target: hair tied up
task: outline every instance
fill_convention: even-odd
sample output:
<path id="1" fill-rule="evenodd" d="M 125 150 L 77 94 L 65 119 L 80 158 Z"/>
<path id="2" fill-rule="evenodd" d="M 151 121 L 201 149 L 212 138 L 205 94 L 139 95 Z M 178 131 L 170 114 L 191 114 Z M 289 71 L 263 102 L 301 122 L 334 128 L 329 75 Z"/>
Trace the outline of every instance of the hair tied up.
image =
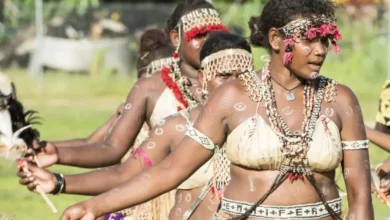
<path id="1" fill-rule="evenodd" d="M 251 17 L 249 23 L 248 22 L 251 31 L 250 40 L 251 44 L 255 46 L 260 46 L 260 47 L 264 46 L 265 37 L 262 31 L 262 25 L 259 17 Z"/>

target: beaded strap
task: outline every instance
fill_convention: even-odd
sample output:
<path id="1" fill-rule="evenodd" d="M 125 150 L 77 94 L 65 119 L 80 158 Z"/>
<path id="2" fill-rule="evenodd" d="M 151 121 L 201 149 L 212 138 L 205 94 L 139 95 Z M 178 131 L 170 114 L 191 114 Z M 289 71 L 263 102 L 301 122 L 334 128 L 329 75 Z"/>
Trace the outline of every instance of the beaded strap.
<path id="1" fill-rule="evenodd" d="M 197 142 L 207 149 L 210 150 L 214 150 L 216 145 L 215 145 L 211 139 L 193 127 L 191 127 L 187 129 L 186 136 L 190 137 Z"/>
<path id="2" fill-rule="evenodd" d="M 355 141 L 341 141 L 343 150 L 351 150 L 368 149 L 369 147 L 369 141 L 367 140 L 359 140 Z"/>
<path id="3" fill-rule="evenodd" d="M 211 179 L 207 184 L 203 187 L 201 192 L 194 202 L 192 203 L 190 207 L 184 214 L 182 220 L 188 220 L 191 216 L 195 210 L 207 195 L 211 188 L 212 188 L 213 182 Z"/>

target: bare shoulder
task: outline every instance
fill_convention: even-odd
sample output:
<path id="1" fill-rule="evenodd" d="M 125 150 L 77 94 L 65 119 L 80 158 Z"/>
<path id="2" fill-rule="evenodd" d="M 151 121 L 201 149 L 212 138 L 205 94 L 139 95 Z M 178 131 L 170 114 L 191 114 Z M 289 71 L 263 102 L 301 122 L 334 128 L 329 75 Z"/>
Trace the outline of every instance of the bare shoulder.
<path id="1" fill-rule="evenodd" d="M 135 83 L 134 87 L 138 87 L 141 90 L 147 91 L 154 90 L 161 90 L 161 88 L 165 88 L 165 85 L 160 76 L 160 74 L 157 74 L 157 73 L 149 77 L 145 77 L 140 79 Z"/>
<path id="2" fill-rule="evenodd" d="M 243 82 L 239 79 L 234 79 L 220 86 L 211 94 L 210 99 L 219 99 L 223 98 L 231 100 L 239 98 L 242 94 L 246 93 L 245 91 L 245 87 L 243 86 Z"/>
<path id="3" fill-rule="evenodd" d="M 358 101 L 356 96 L 352 90 L 347 86 L 343 84 L 337 84 L 335 86 L 337 94 L 336 98 L 335 96 L 336 103 L 337 103 L 340 105 L 345 105 L 358 104 Z"/>
<path id="4" fill-rule="evenodd" d="M 341 120 L 342 121 L 345 119 L 351 118 L 351 116 L 361 117 L 362 114 L 360 105 L 358 100 L 356 96 L 352 90 L 347 86 L 342 84 L 336 84 L 335 87 L 337 95 L 334 98 L 335 102 L 331 103 L 332 107 L 336 110 L 337 114 Z M 359 114 L 354 114 L 354 113 L 358 113 Z"/>
<path id="5" fill-rule="evenodd" d="M 177 124 L 178 125 L 185 125 L 186 123 L 186 119 L 179 113 L 177 113 L 170 116 L 169 116 L 163 120 L 165 128 L 170 129 L 175 128 Z"/>

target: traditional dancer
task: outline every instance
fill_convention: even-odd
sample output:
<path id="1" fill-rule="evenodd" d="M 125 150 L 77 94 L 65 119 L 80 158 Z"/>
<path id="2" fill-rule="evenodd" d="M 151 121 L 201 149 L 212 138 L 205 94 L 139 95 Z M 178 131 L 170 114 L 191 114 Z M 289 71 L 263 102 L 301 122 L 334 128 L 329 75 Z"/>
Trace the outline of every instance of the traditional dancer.
<path id="1" fill-rule="evenodd" d="M 171 45 L 167 35 L 163 30 L 157 29 L 149 29 L 141 36 L 139 53 L 139 57 L 137 61 L 137 70 L 139 78 L 143 76 L 147 76 L 166 65 L 172 64 L 171 59 L 172 54 L 175 48 Z M 36 148 L 44 147 L 49 144 L 59 147 L 72 147 L 103 141 L 105 136 L 107 136 L 110 130 L 114 125 L 117 119 L 123 110 L 124 104 L 120 104 L 113 115 L 102 125 L 86 138 L 82 138 L 60 141 L 43 141 L 36 145 Z M 148 128 L 144 126 L 139 135 L 135 144 L 142 142 L 148 131 Z"/>
<path id="2" fill-rule="evenodd" d="M 183 109 L 196 107 L 201 94 L 197 82 L 197 69 L 200 65 L 199 58 L 199 50 L 209 32 L 216 31 L 227 31 L 227 28 L 222 25 L 219 14 L 210 3 L 203 1 L 188 1 L 177 6 L 167 24 L 167 28 L 170 32 L 170 36 L 172 43 L 176 46 L 176 50 L 173 55 L 174 61 L 170 68 L 166 69 L 159 74 L 139 80 L 130 92 L 126 101 L 123 113 L 115 124 L 111 134 L 102 142 L 76 147 L 64 147 L 58 148 L 52 145 L 37 153 L 40 160 L 46 166 L 56 163 L 60 164 L 84 167 L 99 167 L 112 165 L 116 163 L 132 144 L 144 120 L 152 128 L 162 119 Z M 157 219 L 162 219 L 166 217 L 173 204 L 168 197 L 164 203 L 158 203 L 163 211 L 158 211 L 159 216 L 152 216 Z M 138 150 L 135 155 L 142 157 Z M 62 178 L 60 174 L 57 178 Z"/>
<path id="3" fill-rule="evenodd" d="M 191 110 L 186 110 L 162 120 L 152 131 L 149 136 L 137 150 L 142 152 L 143 158 L 131 158 L 126 162 L 118 166 L 113 170 L 106 170 L 94 171 L 87 174 L 71 176 L 65 176 L 66 188 L 65 193 L 94 195 L 105 192 L 127 181 L 147 167 L 157 164 L 174 151 L 183 138 L 188 126 L 192 125 L 200 112 L 201 105 Z M 204 165 L 193 175 L 178 187 L 175 204 L 170 213 L 170 219 L 188 219 L 211 218 L 212 214 L 216 210 L 219 203 L 219 196 L 226 186 L 230 179 L 229 162 L 222 150 L 215 158 Z M 202 61 L 201 71 L 202 93 L 204 98 L 220 85 L 236 78 L 239 74 L 253 70 L 253 61 L 249 44 L 246 40 L 238 36 L 222 32 L 212 34 L 205 42 L 200 53 L 200 57 Z M 46 187 L 45 192 L 54 192 L 56 181 L 54 175 L 40 168 L 30 166 L 31 174 L 21 172 L 17 174 L 22 178 L 21 183 L 29 186 L 30 191 L 35 189 L 34 182 Z"/>
<path id="4" fill-rule="evenodd" d="M 368 148 L 360 107 L 354 93 L 348 88 L 318 74 L 326 57 L 328 45 L 332 44 L 334 52 L 339 52 L 337 41 L 342 38 L 334 21 L 334 4 L 329 0 L 303 0 L 299 1 L 277 0 L 270 0 L 265 6 L 260 17 L 253 17 L 249 23 L 251 28 L 251 43 L 266 48 L 270 53 L 270 61 L 265 65 L 260 73 L 251 72 L 240 76 L 240 80 L 234 80 L 221 86 L 212 94 L 200 114 L 196 122 L 178 148 L 161 163 L 146 170 L 118 189 L 103 194 L 71 207 L 65 211 L 62 219 L 90 219 L 112 210 L 116 210 L 144 202 L 174 188 L 186 179 L 208 160 L 225 140 L 227 156 L 231 162 L 231 180 L 224 193 L 219 212 L 214 215 L 215 219 L 300 219 L 304 218 L 317 219 L 341 219 L 341 200 L 334 180 L 335 170 L 342 163 L 348 196 L 349 211 L 348 218 L 374 220 L 370 191 L 370 182 Z"/>

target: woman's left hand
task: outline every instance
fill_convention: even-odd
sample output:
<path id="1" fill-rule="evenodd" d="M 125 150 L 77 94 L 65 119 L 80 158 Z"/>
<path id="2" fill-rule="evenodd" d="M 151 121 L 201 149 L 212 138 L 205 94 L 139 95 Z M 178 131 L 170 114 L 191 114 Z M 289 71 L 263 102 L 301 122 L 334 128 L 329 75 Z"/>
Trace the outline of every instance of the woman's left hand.
<path id="1" fill-rule="evenodd" d="M 86 203 L 79 203 L 77 204 L 72 206 L 66 209 L 63 214 L 61 218 L 61 220 L 95 220 L 97 217 L 89 210 L 88 210 L 86 205 L 84 204 Z"/>

